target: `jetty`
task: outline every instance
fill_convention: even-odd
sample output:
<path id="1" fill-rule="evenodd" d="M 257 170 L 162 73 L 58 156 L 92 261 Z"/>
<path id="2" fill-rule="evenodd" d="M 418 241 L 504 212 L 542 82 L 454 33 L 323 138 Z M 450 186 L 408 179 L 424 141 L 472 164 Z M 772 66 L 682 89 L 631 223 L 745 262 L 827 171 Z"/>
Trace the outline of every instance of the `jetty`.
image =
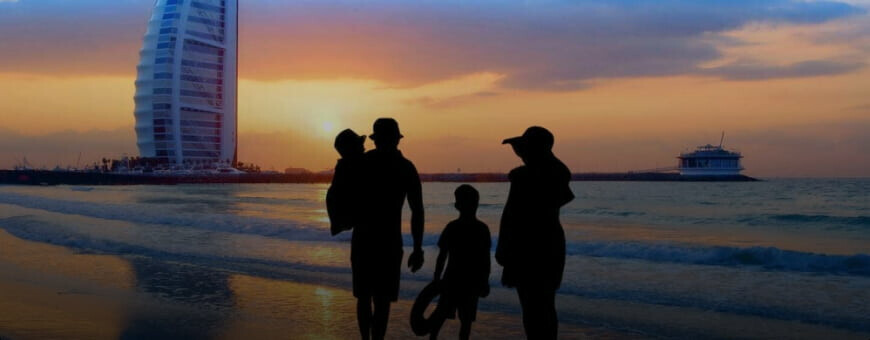
<path id="1" fill-rule="evenodd" d="M 332 173 L 249 173 L 227 174 L 193 174 L 179 175 L 157 174 L 127 174 L 103 172 L 34 170 L 0 170 L 0 184 L 13 185 L 166 185 L 193 184 L 292 183 L 330 183 L 332 178 Z M 725 176 L 685 176 L 678 173 L 634 172 L 624 173 L 577 173 L 572 175 L 572 181 L 661 181 L 684 182 L 735 182 L 756 181 L 757 179 L 743 175 Z M 420 175 L 423 182 L 508 182 L 508 174 L 500 173 L 435 173 Z"/>

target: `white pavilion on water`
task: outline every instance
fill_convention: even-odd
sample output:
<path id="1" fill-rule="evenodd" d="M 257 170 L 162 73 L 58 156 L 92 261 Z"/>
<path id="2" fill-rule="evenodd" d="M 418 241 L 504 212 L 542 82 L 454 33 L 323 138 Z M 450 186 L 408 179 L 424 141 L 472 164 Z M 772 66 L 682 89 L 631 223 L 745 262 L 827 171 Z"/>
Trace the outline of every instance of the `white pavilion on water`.
<path id="1" fill-rule="evenodd" d="M 137 143 L 141 156 L 176 164 L 215 163 L 235 164 L 237 160 L 237 88 L 238 0 L 156 0 L 145 36 L 136 81 L 135 110 Z"/>
<path id="2" fill-rule="evenodd" d="M 722 146 L 724 139 L 724 132 L 718 146 L 714 146 L 709 144 L 697 147 L 696 151 L 683 153 L 678 158 L 679 160 L 678 169 L 681 175 L 688 176 L 738 176 L 743 169 L 740 161 L 743 156 L 738 152 L 725 150 Z"/>

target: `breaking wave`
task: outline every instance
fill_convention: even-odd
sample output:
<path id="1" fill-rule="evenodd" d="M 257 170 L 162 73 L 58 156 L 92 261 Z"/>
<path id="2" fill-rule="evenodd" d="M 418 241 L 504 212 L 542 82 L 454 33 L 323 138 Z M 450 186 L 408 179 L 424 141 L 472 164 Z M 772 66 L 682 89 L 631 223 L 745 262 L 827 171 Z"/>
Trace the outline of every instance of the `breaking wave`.
<path id="1" fill-rule="evenodd" d="M 636 259 L 657 262 L 666 262 L 705 265 L 736 266 L 755 266 L 770 270 L 794 271 L 866 276 L 870 276 L 870 255 L 865 254 L 845 255 L 832 255 L 785 250 L 773 247 L 741 247 L 678 245 L 663 243 L 621 242 L 576 242 L 568 244 L 568 255 Z"/>

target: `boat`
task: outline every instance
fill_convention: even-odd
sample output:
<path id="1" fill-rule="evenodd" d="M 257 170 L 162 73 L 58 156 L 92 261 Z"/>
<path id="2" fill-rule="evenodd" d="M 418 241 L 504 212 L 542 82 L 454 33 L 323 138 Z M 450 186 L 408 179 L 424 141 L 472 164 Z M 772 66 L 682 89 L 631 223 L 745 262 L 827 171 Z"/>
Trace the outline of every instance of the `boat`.
<path id="1" fill-rule="evenodd" d="M 710 144 L 697 147 L 695 151 L 682 153 L 678 158 L 679 160 L 678 169 L 681 176 L 740 176 L 740 172 L 744 169 L 741 164 L 741 158 L 743 158 L 740 152 L 727 150 L 723 148 L 724 136 L 724 131 L 718 147 Z"/>

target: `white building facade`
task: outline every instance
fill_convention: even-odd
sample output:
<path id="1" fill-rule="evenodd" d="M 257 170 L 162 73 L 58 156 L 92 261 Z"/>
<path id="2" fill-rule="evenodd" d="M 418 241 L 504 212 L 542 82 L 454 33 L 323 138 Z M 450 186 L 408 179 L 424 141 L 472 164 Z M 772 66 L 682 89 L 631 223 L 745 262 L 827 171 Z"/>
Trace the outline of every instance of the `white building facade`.
<path id="1" fill-rule="evenodd" d="M 738 152 L 734 152 L 723 149 L 721 145 L 715 146 L 708 144 L 709 145 L 700 146 L 693 152 L 682 153 L 679 157 L 678 168 L 682 176 L 739 176 L 743 168 L 741 162 L 742 155 Z"/>
<path id="2" fill-rule="evenodd" d="M 156 0 L 144 39 L 136 81 L 135 110 L 137 143 L 141 156 L 177 164 L 209 164 L 219 162 L 235 164 L 237 160 L 237 100 L 238 0 Z"/>

